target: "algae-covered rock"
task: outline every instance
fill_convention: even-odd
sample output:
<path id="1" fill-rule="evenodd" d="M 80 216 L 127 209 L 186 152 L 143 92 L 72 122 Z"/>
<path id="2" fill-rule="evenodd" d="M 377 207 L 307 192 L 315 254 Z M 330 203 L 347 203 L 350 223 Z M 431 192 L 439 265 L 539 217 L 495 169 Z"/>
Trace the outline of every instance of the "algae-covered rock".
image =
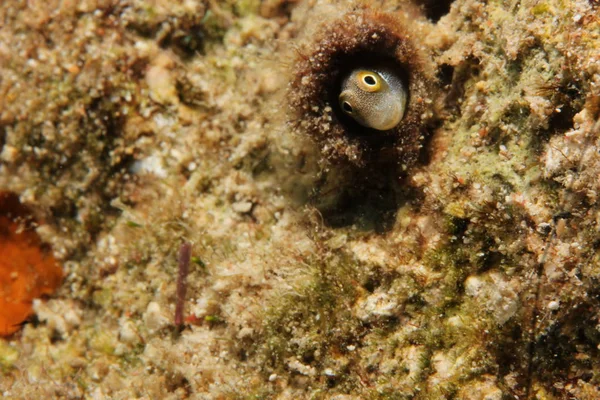
<path id="1" fill-rule="evenodd" d="M 98 0 L 37 2 L 14 0 L 0 3 L 0 192 L 11 194 L 32 211 L 40 238 L 63 266 L 65 279 L 57 294 L 33 301 L 35 315 L 14 335 L 0 339 L 0 389 L 6 398 L 325 399 L 595 399 L 600 397 L 600 180 L 600 4 L 592 0 L 506 1 L 217 0 Z M 369 62 L 368 58 L 399 68 L 399 77 L 409 80 L 422 73 L 427 83 L 411 80 L 410 139 L 392 136 L 403 128 L 382 135 L 353 127 L 340 111 L 336 92 L 342 72 Z M 192 258 L 179 260 L 181 244 L 191 243 Z M 174 310 L 184 302 L 184 323 L 175 325 Z M 392 41 L 371 37 L 380 29 L 395 33 Z M 419 56 L 418 62 L 404 58 L 409 49 Z M 384 53 L 368 45 L 386 42 Z M 334 131 L 347 137 L 320 137 Z"/>

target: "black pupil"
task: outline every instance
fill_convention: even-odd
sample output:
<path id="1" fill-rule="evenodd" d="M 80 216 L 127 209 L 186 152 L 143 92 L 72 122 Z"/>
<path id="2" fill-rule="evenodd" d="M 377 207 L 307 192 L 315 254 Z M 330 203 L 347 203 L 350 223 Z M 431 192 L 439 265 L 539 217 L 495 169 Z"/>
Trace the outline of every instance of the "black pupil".
<path id="1" fill-rule="evenodd" d="M 353 110 L 352 106 L 347 102 L 343 102 L 342 106 L 345 112 L 351 113 Z"/>
<path id="2" fill-rule="evenodd" d="M 364 77 L 364 82 L 367 84 L 372 86 L 376 84 L 376 81 L 374 77 L 370 75 L 368 75 Z"/>

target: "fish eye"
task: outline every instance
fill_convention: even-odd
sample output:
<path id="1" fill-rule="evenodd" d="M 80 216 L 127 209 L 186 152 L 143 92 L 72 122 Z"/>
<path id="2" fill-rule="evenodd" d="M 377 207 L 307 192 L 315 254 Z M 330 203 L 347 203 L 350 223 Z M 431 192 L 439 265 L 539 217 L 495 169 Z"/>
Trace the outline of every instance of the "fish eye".
<path id="1" fill-rule="evenodd" d="M 349 102 L 345 101 L 343 102 L 342 103 L 342 108 L 346 113 L 351 114 L 353 112 L 353 108 Z"/>
<path id="2" fill-rule="evenodd" d="M 358 86 L 361 90 L 372 93 L 373 92 L 379 92 L 382 88 L 382 84 L 381 79 L 378 74 L 368 70 L 363 70 L 358 72 L 356 77 Z"/>
<path id="3" fill-rule="evenodd" d="M 364 83 L 370 86 L 372 86 L 376 85 L 377 82 L 375 77 L 371 75 L 365 75 L 363 78 Z"/>

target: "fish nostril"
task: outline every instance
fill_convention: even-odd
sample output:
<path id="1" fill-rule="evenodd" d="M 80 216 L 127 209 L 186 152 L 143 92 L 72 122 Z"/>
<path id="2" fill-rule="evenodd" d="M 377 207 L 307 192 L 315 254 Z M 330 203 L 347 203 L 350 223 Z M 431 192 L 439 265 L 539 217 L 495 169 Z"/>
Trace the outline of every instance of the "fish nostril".
<path id="1" fill-rule="evenodd" d="M 353 111 L 353 109 L 351 105 L 346 100 L 342 105 L 343 110 L 348 113 L 352 113 Z"/>

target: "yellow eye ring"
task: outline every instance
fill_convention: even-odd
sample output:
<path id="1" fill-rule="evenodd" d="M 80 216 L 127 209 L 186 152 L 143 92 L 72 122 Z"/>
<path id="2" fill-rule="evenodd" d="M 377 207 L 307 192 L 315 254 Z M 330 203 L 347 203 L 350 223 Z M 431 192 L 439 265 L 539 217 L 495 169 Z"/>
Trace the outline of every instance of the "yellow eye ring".
<path id="1" fill-rule="evenodd" d="M 381 81 L 381 77 L 376 73 L 370 71 L 362 70 L 357 73 L 356 77 L 359 88 L 367 92 L 376 92 L 381 90 L 382 86 Z"/>

